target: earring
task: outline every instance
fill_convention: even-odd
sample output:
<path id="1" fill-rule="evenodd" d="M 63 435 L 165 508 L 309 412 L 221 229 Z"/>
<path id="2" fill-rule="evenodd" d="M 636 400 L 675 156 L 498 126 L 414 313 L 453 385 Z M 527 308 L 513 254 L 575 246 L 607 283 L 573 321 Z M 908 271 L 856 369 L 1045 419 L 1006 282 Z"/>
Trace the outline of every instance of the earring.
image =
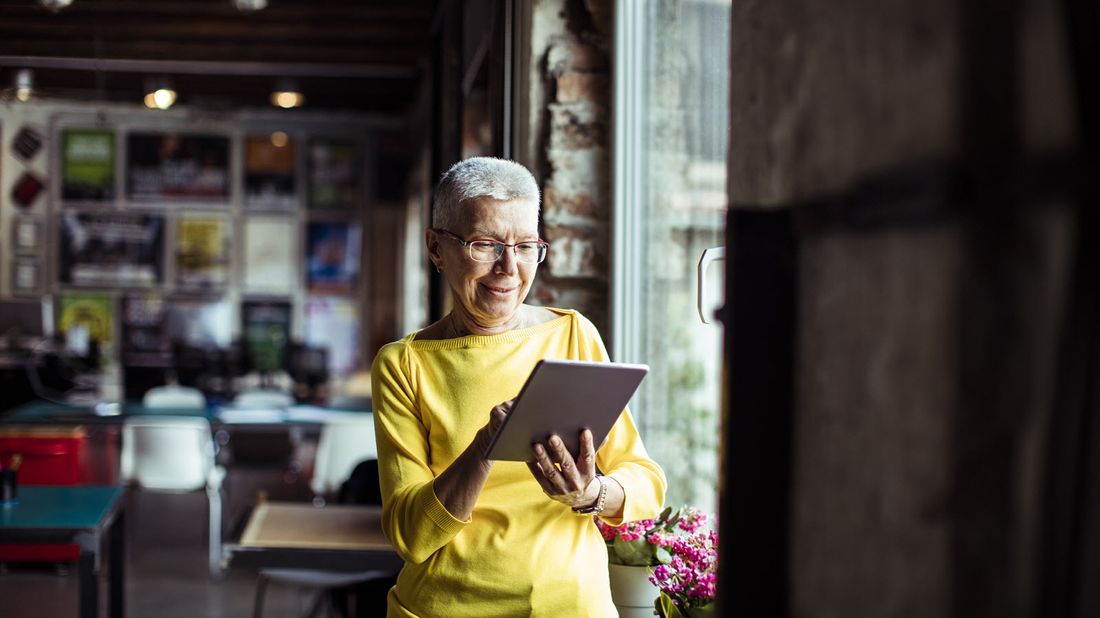
<path id="1" fill-rule="evenodd" d="M 437 272 L 438 273 L 442 273 L 443 271 L 442 267 L 438 264 L 435 265 Z"/>

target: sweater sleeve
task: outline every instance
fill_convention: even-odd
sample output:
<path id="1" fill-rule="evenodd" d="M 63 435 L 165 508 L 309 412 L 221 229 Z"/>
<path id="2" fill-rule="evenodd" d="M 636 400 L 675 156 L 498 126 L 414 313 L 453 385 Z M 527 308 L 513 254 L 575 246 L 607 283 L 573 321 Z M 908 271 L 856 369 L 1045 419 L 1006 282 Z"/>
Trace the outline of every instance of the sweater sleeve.
<path id="1" fill-rule="evenodd" d="M 624 488 L 625 498 L 622 517 L 617 519 L 601 518 L 611 525 L 619 525 L 624 522 L 656 517 L 662 509 L 667 485 L 667 480 L 661 467 L 650 458 L 641 440 L 629 409 L 627 407 L 613 426 L 604 442 L 597 450 L 597 466 L 607 476 L 618 482 Z M 598 331 L 590 321 L 580 315 L 581 349 L 586 360 L 606 361 L 610 359 Z"/>
<path id="2" fill-rule="evenodd" d="M 453 539 L 466 523 L 455 518 L 440 502 L 433 489 L 434 474 L 429 466 L 430 455 L 427 430 L 417 411 L 416 398 L 404 346 L 401 342 L 385 346 L 379 353 L 372 366 L 372 388 L 381 491 L 383 507 L 382 526 L 386 537 L 406 562 L 421 563 Z"/>
<path id="3" fill-rule="evenodd" d="M 626 521 L 632 521 L 657 517 L 662 508 L 667 487 L 665 475 L 659 465 L 649 457 L 637 431 L 630 412 L 626 409 L 612 428 L 606 440 L 597 453 L 597 465 L 605 474 L 619 483 L 624 488 L 625 498 L 622 517 L 617 519 L 601 518 L 611 525 L 619 525 Z"/>

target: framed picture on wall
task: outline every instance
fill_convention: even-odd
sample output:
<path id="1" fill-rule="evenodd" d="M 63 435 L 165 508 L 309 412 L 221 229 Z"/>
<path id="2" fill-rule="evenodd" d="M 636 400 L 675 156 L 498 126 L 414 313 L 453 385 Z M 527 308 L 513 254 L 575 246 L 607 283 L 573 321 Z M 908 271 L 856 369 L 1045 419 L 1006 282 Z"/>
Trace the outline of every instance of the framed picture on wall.
<path id="1" fill-rule="evenodd" d="M 304 308 L 305 324 L 305 341 L 309 346 L 327 349 L 328 372 L 333 376 L 346 377 L 352 374 L 357 368 L 359 349 L 359 325 L 362 318 L 355 303 L 348 298 L 320 296 L 310 296 L 306 302 Z"/>
<path id="2" fill-rule="evenodd" d="M 359 225 L 346 222 L 309 222 L 307 234 L 307 289 L 312 293 L 335 294 L 349 294 L 354 290 L 359 271 L 361 248 L 361 237 Z"/>
<path id="3" fill-rule="evenodd" d="M 362 162 L 358 144 L 352 140 L 313 139 L 309 141 L 308 156 L 309 178 L 309 208 L 316 210 L 325 210 L 348 211 L 361 207 L 362 192 L 361 173 Z"/>
<path id="4" fill-rule="evenodd" d="M 230 345 L 232 334 L 232 314 L 230 302 L 219 299 L 202 300 L 198 299 L 180 299 L 176 298 L 165 304 L 165 331 L 169 342 L 180 343 L 190 346 L 208 348 L 212 347 L 225 348 Z"/>
<path id="5" fill-rule="evenodd" d="M 62 199 L 68 201 L 104 201 L 113 200 L 115 196 L 115 134 L 112 130 L 92 129 L 72 129 L 63 130 L 61 136 L 62 143 L 61 162 L 61 187 Z"/>
<path id="6" fill-rule="evenodd" d="M 110 296 L 98 294 L 62 294 L 59 298 L 57 314 L 57 332 L 65 335 L 70 349 L 82 347 L 77 341 L 95 341 L 103 344 L 109 344 L 113 341 L 115 326 L 114 299 Z"/>
<path id="7" fill-rule="evenodd" d="M 230 142 L 228 136 L 172 133 L 132 133 L 127 136 L 127 189 L 130 200 L 147 202 L 172 201 L 221 203 L 228 202 L 230 192 L 230 179 L 229 158 Z"/>
<path id="8" fill-rule="evenodd" d="M 242 304 L 241 315 L 242 326 L 241 331 L 246 353 L 246 362 L 249 372 L 267 374 L 286 367 L 286 356 L 291 337 L 292 305 L 287 301 L 246 301 Z"/>
<path id="9" fill-rule="evenodd" d="M 176 282 L 179 287 L 186 290 L 210 290 L 224 287 L 228 281 L 229 263 L 229 251 L 227 239 L 228 227 L 227 221 L 219 217 L 185 216 L 180 218 L 176 224 L 175 245 L 175 264 Z"/>
<path id="10" fill-rule="evenodd" d="M 34 254 L 38 253 L 42 246 L 42 224 L 39 219 L 28 217 L 18 217 L 13 220 L 12 227 L 12 248 L 17 255 Z"/>
<path id="11" fill-rule="evenodd" d="M 143 294 L 141 295 L 128 295 L 121 300 L 120 317 L 120 351 L 125 364 L 146 365 L 164 364 L 171 362 L 171 347 L 165 330 L 165 314 L 167 303 L 162 297 L 156 294 Z"/>
<path id="12" fill-rule="evenodd" d="M 39 296 L 42 291 L 42 272 L 40 260 L 31 258 L 17 258 L 12 261 L 12 294 L 19 296 Z"/>
<path id="13" fill-rule="evenodd" d="M 62 213 L 60 224 L 58 275 L 60 283 L 78 286 L 109 287 L 149 287 L 162 281 L 163 274 L 164 218 L 160 216 L 113 213 L 69 212 Z"/>
<path id="14" fill-rule="evenodd" d="M 243 285 L 246 291 L 263 293 L 288 294 L 295 287 L 299 285 L 299 234 L 296 220 L 286 217 L 262 217 L 252 216 L 247 219 L 244 226 Z"/>
<path id="15" fill-rule="evenodd" d="M 15 135 L 11 145 L 11 151 L 25 162 L 30 162 L 40 150 L 44 142 L 42 134 L 38 129 L 28 126 L 23 126 Z"/>
<path id="16" fill-rule="evenodd" d="M 257 209 L 268 209 L 289 210 L 297 208 L 298 204 L 296 167 L 297 159 L 297 142 L 283 132 L 275 132 L 269 135 L 245 137 L 244 150 L 244 180 L 245 202 L 247 207 Z"/>

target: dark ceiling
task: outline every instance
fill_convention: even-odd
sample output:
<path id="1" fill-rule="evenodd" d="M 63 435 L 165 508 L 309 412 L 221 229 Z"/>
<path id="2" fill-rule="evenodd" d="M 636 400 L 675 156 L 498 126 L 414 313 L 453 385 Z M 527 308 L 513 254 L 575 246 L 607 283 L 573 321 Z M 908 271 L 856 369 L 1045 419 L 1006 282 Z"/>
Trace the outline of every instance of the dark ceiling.
<path id="1" fill-rule="evenodd" d="M 423 76 L 427 73 L 436 0 L 269 0 L 267 8 L 254 12 L 240 12 L 231 0 L 74 0 L 71 5 L 53 14 L 37 0 L 0 0 L 0 88 L 11 88 L 16 70 L 31 67 L 36 85 L 45 95 L 87 99 L 140 101 L 149 77 L 169 75 L 179 95 L 179 103 L 212 108 L 264 107 L 277 78 L 294 78 L 306 97 L 306 109 L 344 109 L 364 113 L 403 117 L 413 104 Z"/>

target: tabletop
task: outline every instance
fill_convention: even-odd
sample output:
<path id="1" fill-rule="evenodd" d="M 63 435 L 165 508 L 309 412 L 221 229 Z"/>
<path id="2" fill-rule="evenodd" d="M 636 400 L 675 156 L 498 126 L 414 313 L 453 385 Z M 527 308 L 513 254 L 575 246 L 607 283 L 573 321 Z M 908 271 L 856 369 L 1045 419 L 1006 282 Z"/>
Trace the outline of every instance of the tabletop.
<path id="1" fill-rule="evenodd" d="M 124 489 L 118 485 L 100 486 L 45 486 L 19 485 L 15 504 L 0 506 L 0 529 L 17 530 L 45 529 L 60 530 L 95 530 L 105 524 L 115 509 Z"/>
<path id="2" fill-rule="evenodd" d="M 381 509 L 377 507 L 363 506 L 329 505 L 317 508 L 311 504 L 293 503 L 263 502 L 256 507 L 241 538 L 241 545 L 261 547 L 305 547 L 391 550 L 391 546 L 383 535 L 381 525 Z"/>
<path id="3" fill-rule="evenodd" d="M 230 406 L 221 406 L 214 409 L 178 408 L 150 408 L 135 402 L 122 404 L 75 405 L 41 401 L 34 401 L 0 413 L 0 423 L 7 424 L 53 423 L 60 424 L 121 424 L 127 417 L 194 416 L 205 418 L 217 424 L 234 425 L 318 425 L 350 417 L 359 417 L 370 413 L 370 409 L 339 409 L 310 405 L 295 405 L 287 408 L 269 409 L 243 409 Z"/>
<path id="4" fill-rule="evenodd" d="M 318 508 L 311 504 L 297 503 L 263 502 L 255 507 L 239 543 L 226 546 L 226 556 L 229 566 L 252 568 L 299 568 L 350 571 L 381 569 L 396 571 L 404 563 L 382 534 L 380 506 L 328 505 Z"/>

